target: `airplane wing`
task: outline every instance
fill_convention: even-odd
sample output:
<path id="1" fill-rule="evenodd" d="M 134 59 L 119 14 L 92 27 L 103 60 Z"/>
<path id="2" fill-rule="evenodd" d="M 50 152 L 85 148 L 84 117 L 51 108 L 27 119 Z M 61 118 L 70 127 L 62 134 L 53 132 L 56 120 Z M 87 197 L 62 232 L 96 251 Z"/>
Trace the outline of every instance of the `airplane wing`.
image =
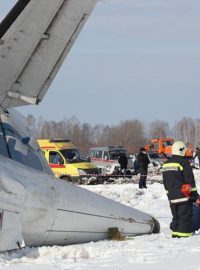
<path id="1" fill-rule="evenodd" d="M 98 0 L 19 0 L 0 25 L 0 110 L 4 109 L 29 104 L 37 104 L 42 100 L 50 85 L 81 30 L 91 12 Z"/>

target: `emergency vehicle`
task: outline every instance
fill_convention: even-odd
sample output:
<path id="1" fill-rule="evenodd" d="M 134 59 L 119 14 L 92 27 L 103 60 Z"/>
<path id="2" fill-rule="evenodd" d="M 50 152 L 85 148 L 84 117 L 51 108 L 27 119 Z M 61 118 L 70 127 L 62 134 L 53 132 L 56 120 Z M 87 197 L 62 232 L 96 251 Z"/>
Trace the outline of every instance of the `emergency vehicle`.
<path id="1" fill-rule="evenodd" d="M 88 178 L 95 177 L 91 181 L 96 180 L 95 176 L 99 176 L 100 170 L 80 152 L 78 148 L 72 144 L 70 140 L 59 140 L 39 139 L 38 143 L 46 158 L 52 170 L 56 177 L 66 180 L 70 182 L 77 182 L 82 183 L 84 178 Z"/>
<path id="2" fill-rule="evenodd" d="M 145 148 L 147 152 L 152 152 L 164 155 L 167 157 L 171 157 L 172 155 L 172 146 L 174 142 L 174 139 L 170 137 L 165 137 L 167 138 L 154 138 L 150 140 L 150 144 L 145 145 Z M 188 143 L 187 148 L 185 155 L 187 157 L 190 159 L 193 158 L 193 149 L 191 144 L 189 144 Z"/>
<path id="3" fill-rule="evenodd" d="M 127 150 L 122 146 L 103 146 L 101 147 L 93 147 L 89 149 L 89 157 L 91 161 L 103 171 L 104 171 L 109 174 L 112 174 L 118 170 L 119 170 L 120 164 L 119 166 L 118 160 L 121 154 L 126 154 L 128 158 L 128 164 L 127 168 L 130 170 L 132 170 L 134 169 L 134 165 L 133 161 L 130 156 L 130 155 L 127 154 Z"/>

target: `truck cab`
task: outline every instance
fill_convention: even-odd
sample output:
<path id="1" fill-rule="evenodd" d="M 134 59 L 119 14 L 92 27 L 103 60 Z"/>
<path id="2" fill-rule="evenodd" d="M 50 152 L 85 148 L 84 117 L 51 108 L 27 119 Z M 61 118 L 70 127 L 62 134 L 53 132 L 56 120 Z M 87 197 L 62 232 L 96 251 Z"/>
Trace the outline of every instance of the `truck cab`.
<path id="1" fill-rule="evenodd" d="M 165 154 L 166 156 L 170 156 L 171 154 L 171 148 L 174 142 L 173 138 L 167 137 L 169 138 L 160 138 L 152 139 L 151 142 L 152 151 L 154 151 L 158 153 L 159 154 Z"/>
<path id="2" fill-rule="evenodd" d="M 150 140 L 150 144 L 145 145 L 145 147 L 146 151 L 151 152 L 153 152 L 164 155 L 166 157 L 171 157 L 172 153 L 172 146 L 174 142 L 174 139 L 170 137 L 165 137 L 167 138 L 155 138 Z M 193 149 L 191 144 L 187 144 L 187 148 L 188 147 L 185 155 L 186 157 L 191 158 L 193 157 Z"/>

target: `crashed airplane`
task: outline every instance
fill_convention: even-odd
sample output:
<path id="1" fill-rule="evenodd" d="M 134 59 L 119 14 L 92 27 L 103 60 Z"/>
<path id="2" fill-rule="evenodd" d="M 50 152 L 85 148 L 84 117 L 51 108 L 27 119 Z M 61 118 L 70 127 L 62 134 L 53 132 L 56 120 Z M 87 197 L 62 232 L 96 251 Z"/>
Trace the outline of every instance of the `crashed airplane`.
<path id="1" fill-rule="evenodd" d="M 0 108 L 1 112 L 0 119 L 0 251 L 19 249 L 26 246 L 59 245 L 65 245 L 100 240 L 108 238 L 108 232 L 110 228 L 116 228 L 122 236 L 130 236 L 155 233 L 159 233 L 159 222 L 150 215 L 88 191 L 71 183 L 55 178 L 47 163 L 45 158 L 36 141 L 32 138 L 24 117 L 18 114 L 13 108 L 24 105 L 40 103 L 88 17 L 98 0 L 19 0 L 0 24 Z"/>

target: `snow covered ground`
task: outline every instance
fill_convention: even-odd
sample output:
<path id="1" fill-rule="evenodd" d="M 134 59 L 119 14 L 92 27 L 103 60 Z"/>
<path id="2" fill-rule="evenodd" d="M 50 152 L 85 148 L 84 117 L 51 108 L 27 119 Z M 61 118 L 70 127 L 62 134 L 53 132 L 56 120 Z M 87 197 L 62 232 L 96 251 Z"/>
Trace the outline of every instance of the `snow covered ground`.
<path id="1" fill-rule="evenodd" d="M 153 215 L 159 220 L 161 227 L 161 233 L 156 235 L 145 235 L 127 239 L 124 241 L 110 241 L 106 240 L 94 243 L 94 242 L 84 244 L 67 246 L 63 247 L 58 246 L 50 247 L 28 248 L 12 252 L 0 253 L 0 269 L 13 270 L 53 270 L 57 269 L 62 270 L 98 270 L 117 269 L 130 270 L 149 269 L 157 270 L 163 269 L 200 270 L 200 234 L 197 232 L 193 237 L 182 239 L 172 239 L 169 224 L 171 220 L 171 216 L 167 198 L 162 184 L 158 183 L 148 184 L 148 190 L 138 190 L 138 184 L 132 183 L 130 179 L 130 183 L 118 184 L 110 184 L 91 186 L 82 186 L 82 187 L 127 205 L 146 212 Z M 200 193 L 200 170 L 194 170 L 197 187 Z M 160 176 L 153 175 L 148 177 L 151 181 L 152 179 L 161 180 Z"/>

